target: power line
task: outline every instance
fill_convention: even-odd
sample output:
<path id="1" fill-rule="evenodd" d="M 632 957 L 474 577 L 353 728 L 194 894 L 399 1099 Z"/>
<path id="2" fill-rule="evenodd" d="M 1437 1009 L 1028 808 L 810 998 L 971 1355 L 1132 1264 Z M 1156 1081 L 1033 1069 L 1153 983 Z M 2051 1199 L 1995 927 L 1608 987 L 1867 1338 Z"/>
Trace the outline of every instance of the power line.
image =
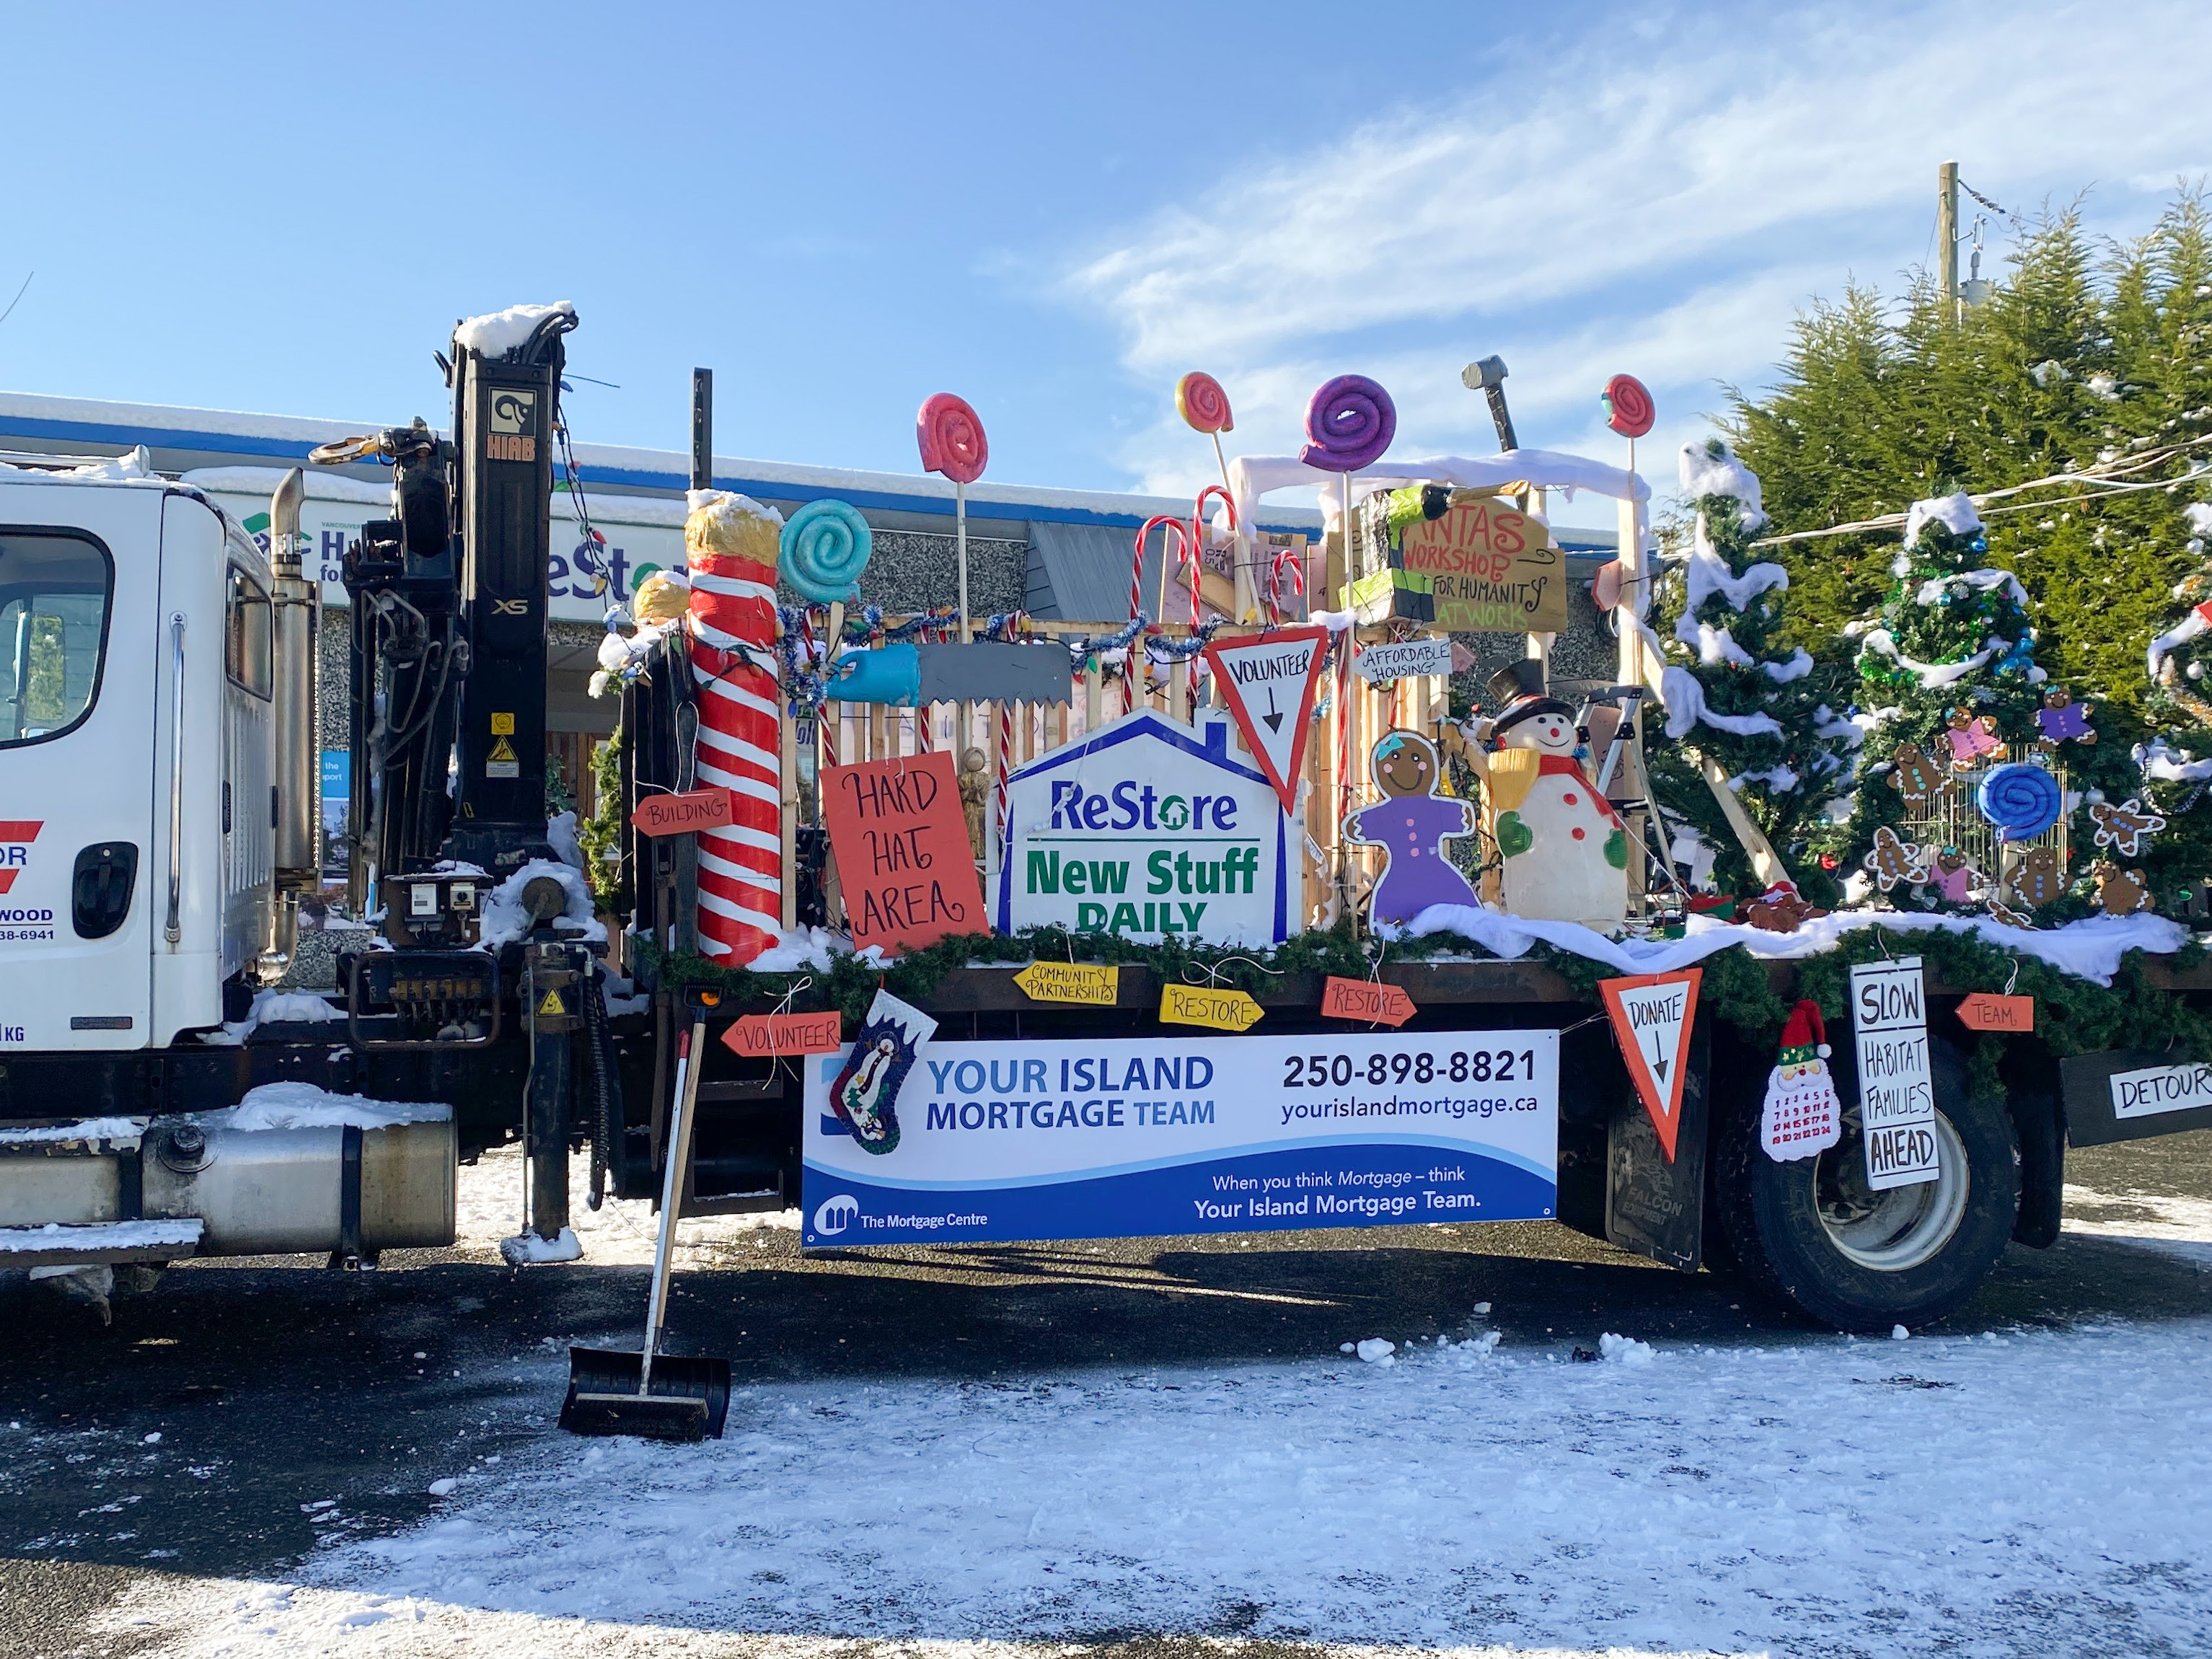
<path id="1" fill-rule="evenodd" d="M 0 311 L 0 323 L 4 323 L 20 301 L 36 274 L 34 270 L 27 274 L 14 298 L 5 311 Z"/>

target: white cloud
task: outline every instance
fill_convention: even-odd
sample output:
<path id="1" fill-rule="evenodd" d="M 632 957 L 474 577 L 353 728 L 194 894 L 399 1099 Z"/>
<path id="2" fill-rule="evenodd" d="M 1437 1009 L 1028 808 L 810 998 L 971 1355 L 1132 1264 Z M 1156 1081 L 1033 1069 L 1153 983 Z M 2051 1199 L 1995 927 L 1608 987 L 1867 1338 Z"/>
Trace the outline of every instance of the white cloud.
<path id="1" fill-rule="evenodd" d="M 2212 51 L 2212 8 L 2157 0 L 2122 9 L 2075 4 L 1947 5 L 1870 21 L 1866 9 L 1779 17 L 1749 31 L 1705 17 L 1679 21 L 1654 43 L 1607 27 L 1545 61 L 1514 60 L 1461 98 L 1400 108 L 1325 145 L 1226 179 L 1191 204 L 1171 206 L 1066 274 L 1065 292 L 1119 326 L 1132 375 L 1165 385 L 1191 367 L 1206 367 L 1231 389 L 1244 448 L 1276 453 L 1297 446 L 1306 395 L 1327 376 L 1356 368 L 1389 385 L 1401 406 L 1400 455 L 1492 445 L 1484 402 L 1456 384 L 1462 360 L 1497 349 L 1512 364 L 1509 389 L 1524 441 L 1565 443 L 1598 431 L 1595 391 L 1613 372 L 1637 372 L 1660 398 L 1665 455 L 1721 403 L 1717 380 L 1761 380 L 1797 307 L 1840 289 L 1853 268 L 1886 283 L 1925 254 L 1936 161 L 1956 155 L 1968 180 L 2017 210 L 2097 180 L 2150 180 L 2153 196 L 2212 163 L 2200 67 Z M 1210 449 L 1167 414 L 1126 443 L 1121 459 L 1149 488 L 1177 489 L 1212 474 Z"/>

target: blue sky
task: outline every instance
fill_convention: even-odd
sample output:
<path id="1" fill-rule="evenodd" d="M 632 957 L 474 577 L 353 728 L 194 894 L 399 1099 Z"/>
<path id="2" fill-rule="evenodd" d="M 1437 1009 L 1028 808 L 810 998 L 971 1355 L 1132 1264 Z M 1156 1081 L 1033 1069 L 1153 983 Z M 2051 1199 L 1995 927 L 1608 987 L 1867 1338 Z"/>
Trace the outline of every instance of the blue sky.
<path id="1" fill-rule="evenodd" d="M 1212 471 L 1211 449 L 1175 419 L 1171 388 L 1186 368 L 1215 373 L 1237 406 L 1236 449 L 1293 450 L 1307 393 L 1335 373 L 1370 373 L 1397 396 L 1401 456 L 1493 448 L 1485 406 L 1457 380 L 1468 359 L 1502 353 L 1523 441 L 1616 457 L 1595 395 L 1611 373 L 1637 373 L 1658 398 L 1663 456 L 1722 404 L 1719 381 L 1759 382 L 1799 306 L 1855 276 L 1890 287 L 1932 254 L 1934 173 L 1947 155 L 1987 195 L 2024 211 L 2089 188 L 2092 223 L 2118 232 L 2146 228 L 2178 177 L 2212 172 L 2212 117 L 2200 86 L 2212 52 L 2212 8 L 2199 3 L 1771 6 L 1462 3 L 1455 4 L 714 6 L 9 8 L 0 303 L 37 273 L 0 335 L 0 388 L 386 422 L 441 410 L 431 354 L 458 316 L 526 300 L 572 299 L 583 317 L 570 366 L 621 389 L 578 383 L 570 413 L 580 440 L 683 447 L 692 364 L 717 370 L 717 450 L 767 459 L 914 471 L 913 410 L 939 389 L 967 396 L 990 431 L 993 477 L 1081 488 L 1190 489 Z"/>

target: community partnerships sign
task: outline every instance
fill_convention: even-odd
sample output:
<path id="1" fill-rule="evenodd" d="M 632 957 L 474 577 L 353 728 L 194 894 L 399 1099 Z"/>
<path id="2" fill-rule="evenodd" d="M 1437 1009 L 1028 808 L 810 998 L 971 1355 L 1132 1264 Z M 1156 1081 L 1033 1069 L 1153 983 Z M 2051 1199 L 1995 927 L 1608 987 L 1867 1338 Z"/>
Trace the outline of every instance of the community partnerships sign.
<path id="1" fill-rule="evenodd" d="M 1036 926 L 1055 926 L 1082 933 L 1110 933 L 1149 943 L 1179 935 L 1229 945 L 1266 945 L 1287 937 L 1291 911 L 1286 820 L 1267 778 L 1229 750 L 1227 720 L 1212 720 L 1196 731 L 1151 712 L 1139 710 L 1034 762 L 1008 777 L 1006 811 L 991 911 L 996 932 L 1010 934 Z"/>
<path id="2" fill-rule="evenodd" d="M 806 1060 L 803 1243 L 824 1246 L 1130 1237 L 1553 1217 L 1556 1202 L 1559 1039 L 1555 1031 L 927 1042 L 896 1102 L 901 1133 L 890 1152 L 871 1152 L 830 1109 L 829 1086 L 844 1063 L 836 1055 Z"/>

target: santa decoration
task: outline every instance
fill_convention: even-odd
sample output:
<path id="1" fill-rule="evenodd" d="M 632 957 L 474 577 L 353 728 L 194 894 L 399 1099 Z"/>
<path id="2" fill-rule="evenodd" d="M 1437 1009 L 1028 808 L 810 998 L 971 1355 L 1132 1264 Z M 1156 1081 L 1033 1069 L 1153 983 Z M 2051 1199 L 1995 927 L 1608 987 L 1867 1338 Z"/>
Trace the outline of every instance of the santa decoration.
<path id="1" fill-rule="evenodd" d="M 1489 693 L 1506 705 L 1491 725 L 1486 745 L 1478 745 L 1471 756 L 1484 781 L 1490 826 L 1503 862 L 1501 896 L 1508 913 L 1529 919 L 1579 922 L 1601 929 L 1619 927 L 1627 907 L 1627 839 L 1624 824 L 1608 800 L 1593 786 L 1581 763 L 1578 734 L 1570 705 L 1545 694 L 1542 665 L 1526 659 L 1510 665 L 1490 680 Z"/>
<path id="2" fill-rule="evenodd" d="M 1778 1063 L 1771 1072 L 1762 1111 L 1760 1143 L 1769 1157 L 1779 1162 L 1812 1157 L 1840 1140 L 1841 1105 L 1826 1063 L 1831 1053 L 1818 1005 L 1809 1000 L 1800 1000 L 1793 1007 L 1784 1027 Z"/>

